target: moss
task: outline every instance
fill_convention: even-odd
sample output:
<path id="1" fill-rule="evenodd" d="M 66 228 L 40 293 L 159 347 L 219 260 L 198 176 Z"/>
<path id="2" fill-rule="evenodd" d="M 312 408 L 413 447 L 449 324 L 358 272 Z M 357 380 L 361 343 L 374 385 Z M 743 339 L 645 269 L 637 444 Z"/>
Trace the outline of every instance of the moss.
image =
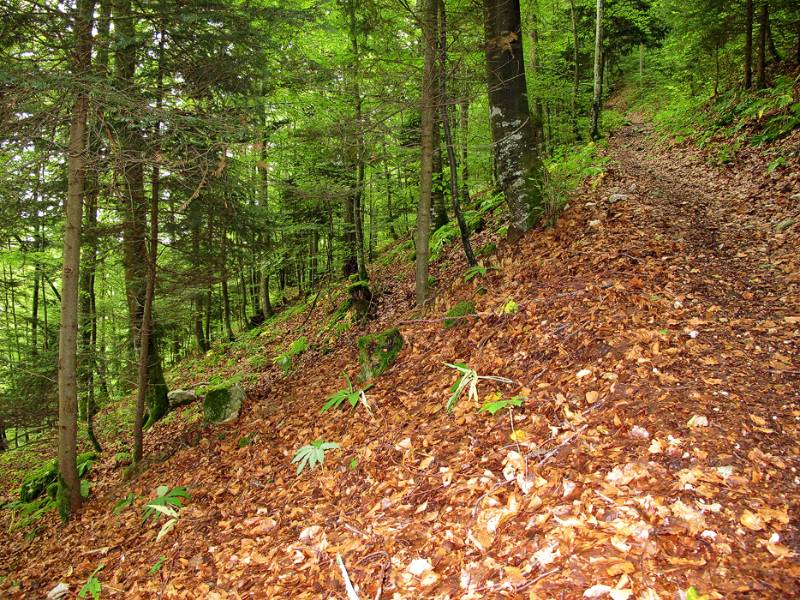
<path id="1" fill-rule="evenodd" d="M 385 372 L 395 361 L 404 344 L 402 336 L 396 327 L 385 331 L 360 337 L 358 341 L 359 355 L 359 361 L 362 366 L 361 379 L 365 381 L 378 376 Z"/>
<path id="2" fill-rule="evenodd" d="M 471 301 L 461 301 L 454 306 L 446 313 L 446 317 L 444 321 L 444 327 L 447 329 L 457 326 L 464 320 L 463 317 L 476 313 L 474 303 Z"/>
<path id="3" fill-rule="evenodd" d="M 70 514 L 70 504 L 68 491 L 62 476 L 58 474 L 57 490 L 55 500 L 56 507 L 63 522 L 68 521 Z"/>
<path id="4" fill-rule="evenodd" d="M 54 459 L 44 463 L 31 472 L 26 475 L 20 487 L 19 495 L 22 502 L 28 502 L 42 495 L 47 489 L 49 485 L 57 481 L 58 473 L 57 461 Z"/>
<path id="5" fill-rule="evenodd" d="M 252 444 L 254 438 L 254 434 L 250 434 L 240 438 L 237 443 L 237 447 L 240 449 Z"/>
<path id="6" fill-rule="evenodd" d="M 496 243 L 490 242 L 480 247 L 477 251 L 477 255 L 482 256 L 492 254 L 497 250 Z"/>

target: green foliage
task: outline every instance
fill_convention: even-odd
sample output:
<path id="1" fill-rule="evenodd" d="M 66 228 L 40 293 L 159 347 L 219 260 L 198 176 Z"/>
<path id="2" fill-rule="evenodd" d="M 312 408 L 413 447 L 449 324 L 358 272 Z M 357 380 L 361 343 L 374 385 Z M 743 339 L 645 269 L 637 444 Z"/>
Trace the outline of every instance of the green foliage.
<path id="1" fill-rule="evenodd" d="M 343 375 L 347 383 L 347 387 L 338 391 L 331 395 L 321 408 L 320 413 L 323 413 L 329 410 L 338 408 L 346 401 L 354 408 L 359 402 L 364 405 L 367 410 L 372 412 L 366 397 L 365 392 L 371 385 L 363 389 L 355 389 L 347 373 L 343 370 Z"/>
<path id="2" fill-rule="evenodd" d="M 476 371 L 468 366 L 464 363 L 443 363 L 448 367 L 456 370 L 459 374 L 456 380 L 450 389 L 450 396 L 446 404 L 446 410 L 448 413 L 452 412 L 463 393 L 467 391 L 468 399 L 478 401 L 477 385 L 480 380 L 489 380 L 509 384 L 513 383 L 513 381 L 503 377 L 478 375 Z"/>
<path id="3" fill-rule="evenodd" d="M 476 256 L 484 256 L 492 254 L 497 251 L 497 246 L 494 242 L 490 242 L 485 244 L 479 248 L 476 252 Z"/>
<path id="4" fill-rule="evenodd" d="M 514 396 L 510 398 L 500 398 L 496 400 L 488 400 L 479 408 L 479 412 L 487 412 L 493 416 L 504 409 L 508 408 L 521 407 L 524 403 L 524 398 L 518 396 Z"/>
<path id="5" fill-rule="evenodd" d="M 475 306 L 474 302 L 467 300 L 458 303 L 451 308 L 446 314 L 443 327 L 447 329 L 452 328 L 462 323 L 467 315 L 472 315 L 476 314 Z"/>
<path id="6" fill-rule="evenodd" d="M 246 447 L 252 444 L 255 436 L 254 434 L 249 434 L 244 436 L 242 436 L 238 441 L 236 446 L 240 449 Z"/>
<path id="7" fill-rule="evenodd" d="M 340 448 L 339 443 L 329 442 L 318 439 L 298 449 L 295 454 L 292 460 L 292 464 L 298 463 L 296 474 L 299 475 L 306 467 L 313 469 L 318 465 L 322 466 L 324 462 L 325 451 Z"/>
<path id="8" fill-rule="evenodd" d="M 152 576 L 158 573 L 161 569 L 167 558 L 162 554 L 157 561 L 152 565 L 148 571 L 148 576 Z"/>
<path id="9" fill-rule="evenodd" d="M 292 342 L 287 350 L 273 358 L 273 363 L 281 367 L 284 374 L 288 374 L 291 370 L 293 366 L 293 361 L 295 357 L 307 351 L 309 347 L 306 337 L 301 337 Z"/>
<path id="10" fill-rule="evenodd" d="M 479 264 L 469 267 L 465 272 L 464 277 L 464 281 L 468 282 L 476 277 L 485 277 L 489 271 L 499 271 L 498 267 L 492 266 L 487 267 Z"/>
<path id="11" fill-rule="evenodd" d="M 252 368 L 258 371 L 262 371 L 267 365 L 267 358 L 261 354 L 257 354 L 250 357 L 247 360 L 248 365 Z"/>
<path id="12" fill-rule="evenodd" d="M 183 501 L 190 499 L 190 495 L 185 487 L 176 487 L 170 488 L 166 485 L 160 485 L 156 490 L 155 497 L 146 503 L 143 508 L 143 523 L 152 518 L 156 520 L 163 515 L 174 518 L 178 516 L 178 512 L 183 506 Z"/>
<path id="13" fill-rule="evenodd" d="M 149 501 L 143 508 L 143 523 L 152 518 L 156 521 L 161 515 L 168 518 L 162 525 L 156 537 L 156 543 L 164 537 L 176 526 L 180 515 L 180 511 L 183 507 L 183 501 L 190 498 L 190 496 L 185 487 L 175 487 L 171 489 L 165 485 L 160 485 L 156 491 L 156 497 Z"/>
<path id="14" fill-rule="evenodd" d="M 519 306 L 513 298 L 509 298 L 503 306 L 501 311 L 503 315 L 516 314 L 519 310 Z"/>
<path id="15" fill-rule="evenodd" d="M 126 496 L 117 502 L 115 504 L 112 510 L 112 514 L 118 515 L 133 504 L 137 496 L 134 492 L 129 492 Z"/>
<path id="16" fill-rule="evenodd" d="M 99 600 L 102 587 L 101 583 L 97 577 L 97 575 L 105 566 L 105 564 L 100 564 L 91 574 L 78 593 L 78 598 L 85 598 L 87 594 L 90 594 L 93 600 Z"/>

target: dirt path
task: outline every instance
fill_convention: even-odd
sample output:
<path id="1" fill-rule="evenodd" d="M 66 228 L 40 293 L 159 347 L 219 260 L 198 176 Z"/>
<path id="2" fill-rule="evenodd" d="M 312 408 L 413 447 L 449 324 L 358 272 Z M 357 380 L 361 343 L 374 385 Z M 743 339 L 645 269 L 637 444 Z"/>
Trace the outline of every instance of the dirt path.
<path id="1" fill-rule="evenodd" d="M 110 461 L 94 476 L 93 497 L 80 517 L 63 528 L 53 516 L 34 543 L 15 536 L 0 546 L 0 561 L 10 565 L 20 586 L 0 585 L 12 597 L 38 597 L 62 580 L 78 588 L 102 560 L 103 598 L 345 598 L 336 553 L 341 555 L 361 598 L 595 598 L 668 600 L 694 586 L 711 598 L 790 598 L 800 596 L 800 508 L 797 469 L 800 465 L 800 409 L 798 224 L 778 232 L 774 224 L 798 214 L 799 162 L 770 177 L 755 152 L 731 169 L 711 167 L 692 147 L 656 145 L 646 124 L 629 125 L 610 140 L 607 174 L 577 194 L 555 228 L 533 232 L 517 248 L 502 247 L 490 260 L 498 269 L 465 283 L 465 261 L 456 245 L 436 264 L 437 294 L 424 315 L 413 311 L 413 272 L 408 262 L 373 269 L 372 282 L 382 298 L 372 332 L 400 324 L 406 343 L 399 360 L 367 393 L 374 412 L 341 410 L 318 415 L 322 401 L 341 386 L 341 370 L 355 374 L 355 328 L 327 352 L 309 350 L 289 378 L 265 373 L 239 423 L 214 428 L 158 426 L 147 438 L 147 453 L 175 447 L 168 461 L 155 464 L 132 483 L 137 505 L 116 518 L 110 508 L 124 490 Z M 451 416 L 443 410 L 455 372 L 442 364 L 461 360 L 481 374 L 511 378 L 515 386 L 479 385 L 482 400 L 492 392 L 525 397 L 524 407 L 490 416 L 464 398 Z M 159 484 L 188 485 L 193 497 L 172 534 L 155 543 L 157 528 L 141 526 L 141 505 Z M 326 469 L 295 475 L 290 456 L 299 445 L 316 438 L 339 442 L 343 449 L 326 458 Z M 464 298 L 474 300 L 481 316 L 445 330 L 439 317 Z M 315 347 L 328 314 L 321 306 L 304 332 Z M 498 221 L 476 237 L 475 248 L 492 240 Z M 157 576 L 147 572 L 161 554 L 167 559 Z M 303 315 L 286 327 L 295 337 Z M 253 435 L 253 443 L 240 448 L 236 440 Z M 519 310 L 503 311 L 512 298 Z"/>

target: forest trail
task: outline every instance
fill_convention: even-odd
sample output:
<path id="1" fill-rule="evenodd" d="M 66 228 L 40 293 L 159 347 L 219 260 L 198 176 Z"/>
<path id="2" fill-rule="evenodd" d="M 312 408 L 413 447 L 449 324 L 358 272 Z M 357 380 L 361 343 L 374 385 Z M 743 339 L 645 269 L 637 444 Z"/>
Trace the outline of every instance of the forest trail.
<path id="1" fill-rule="evenodd" d="M 454 246 L 435 267 L 438 293 L 422 318 L 412 309 L 413 273 L 409 263 L 377 268 L 372 283 L 383 294 L 375 331 L 399 323 L 407 343 L 398 362 L 368 392 L 374 415 L 358 409 L 317 415 L 323 399 L 342 386 L 341 369 L 355 373 L 355 331 L 328 354 L 309 352 L 288 379 L 268 371 L 251 393 L 250 408 L 237 423 L 208 430 L 195 425 L 159 425 L 147 436 L 147 454 L 169 449 L 169 460 L 154 464 L 130 485 L 144 499 L 160 484 L 189 485 L 192 497 L 173 533 L 156 543 L 157 527 L 142 527 L 139 507 L 112 517 L 111 505 L 127 491 L 109 460 L 97 472 L 93 497 L 79 518 L 61 528 L 54 516 L 34 543 L 15 537 L 0 547 L 0 559 L 17 566 L 21 588 L 5 591 L 20 597 L 40 597 L 61 580 L 78 588 L 100 562 L 104 598 L 346 598 L 336 554 L 340 554 L 361 598 L 671 598 L 693 586 L 710 598 L 787 598 L 800 596 L 800 505 L 798 501 L 800 272 L 797 223 L 779 231 L 775 224 L 797 215 L 798 157 L 785 169 L 769 175 L 755 151 L 733 167 L 714 167 L 692 146 L 657 143 L 647 123 L 632 123 L 610 139 L 607 173 L 578 192 L 555 228 L 529 234 L 518 249 L 500 246 L 487 277 L 463 282 L 464 260 Z M 443 362 L 464 361 L 481 374 L 512 378 L 518 384 L 498 391 L 528 396 L 523 408 L 489 417 L 464 397 L 450 416 L 443 409 L 455 374 Z M 296 447 L 317 438 L 339 442 L 343 449 L 326 457 L 326 469 L 295 475 L 290 459 Z M 443 330 L 440 315 L 462 299 L 474 299 L 480 316 L 452 330 Z M 147 572 L 161 555 L 167 558 L 156 575 Z M 238 437 L 253 434 L 255 443 L 239 448 Z M 494 388 L 485 382 L 479 388 L 482 401 Z M 519 311 L 502 311 L 513 298 Z M 485 230 L 475 245 L 492 239 Z"/>

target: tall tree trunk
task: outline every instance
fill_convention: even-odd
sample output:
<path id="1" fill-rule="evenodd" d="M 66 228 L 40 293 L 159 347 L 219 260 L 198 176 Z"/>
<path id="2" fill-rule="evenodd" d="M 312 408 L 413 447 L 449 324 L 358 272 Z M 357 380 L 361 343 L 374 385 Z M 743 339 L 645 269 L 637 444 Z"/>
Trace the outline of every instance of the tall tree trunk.
<path id="1" fill-rule="evenodd" d="M 59 405 L 58 467 L 59 471 L 57 503 L 61 516 L 65 520 L 81 506 L 80 482 L 76 466 L 77 450 L 77 347 L 80 253 L 83 197 L 85 190 L 87 139 L 87 120 L 89 108 L 89 97 L 85 91 L 83 78 L 89 73 L 91 67 L 92 27 L 94 0 L 78 0 L 75 12 L 74 28 L 75 46 L 73 72 L 79 81 L 79 89 L 73 105 L 67 153 L 67 196 L 65 202 L 65 225 L 63 251 L 62 291 L 58 373 Z"/>
<path id="2" fill-rule="evenodd" d="M 431 223 L 432 231 L 435 231 L 449 222 L 449 218 L 447 213 L 445 197 L 444 180 L 442 169 L 441 138 L 440 133 L 440 122 L 437 115 L 433 130 L 433 154 L 432 177 L 431 206 Z M 439 75 L 437 71 L 437 80 Z M 441 100 L 437 103 L 441 104 Z"/>
<path id="3" fill-rule="evenodd" d="M 459 128 L 461 171 L 461 200 L 464 205 L 468 205 L 470 201 L 469 182 L 468 154 L 469 110 L 469 100 L 465 98 L 460 99 L 459 122 Z"/>
<path id="4" fill-rule="evenodd" d="M 143 320 L 148 274 L 148 256 L 146 226 L 147 216 L 147 204 L 144 188 L 144 136 L 135 124 L 125 119 L 118 125 L 121 173 L 124 185 L 120 199 L 125 217 L 123 225 L 123 260 L 132 338 L 135 348 L 138 341 L 145 338 L 141 333 L 142 326 L 156 327 L 154 318 L 148 323 Z M 113 11 L 115 42 L 116 89 L 136 99 L 139 95 L 134 80 L 137 62 L 136 14 L 132 9 L 130 0 L 113 0 Z M 146 354 L 149 362 L 147 398 L 148 415 L 147 426 L 165 415 L 168 411 L 167 387 L 164 377 L 156 337 L 151 331 L 146 338 L 150 344 Z"/>
<path id="5" fill-rule="evenodd" d="M 228 268 L 227 250 L 228 244 L 228 233 L 223 228 L 221 240 L 221 291 L 223 303 L 223 318 L 226 334 L 228 341 L 233 341 L 235 338 L 232 328 L 231 317 L 231 309 L 228 282 L 229 277 Z"/>
<path id="6" fill-rule="evenodd" d="M 602 89 L 604 65 L 603 38 L 603 24 L 604 0 L 596 0 L 596 22 L 595 39 L 594 62 L 594 86 L 591 116 L 591 124 L 590 135 L 593 140 L 600 139 L 599 120 L 602 107 Z"/>
<path id="7" fill-rule="evenodd" d="M 768 18 L 768 4 L 766 0 L 762 0 L 759 17 L 759 40 L 758 49 L 757 72 L 757 85 L 758 89 L 762 89 L 766 88 L 766 52 L 767 42 Z"/>
<path id="8" fill-rule="evenodd" d="M 531 41 L 530 54 L 530 61 L 531 73 L 535 83 L 536 81 L 539 74 L 539 50 L 538 45 L 539 33 L 538 29 L 539 7 L 538 0 L 533 0 L 532 7 L 532 24 L 529 36 Z M 538 94 L 533 97 L 531 117 L 534 139 L 538 148 L 544 148 L 544 114 L 542 101 Z"/>
<path id="9" fill-rule="evenodd" d="M 146 289 L 142 320 L 140 350 L 137 383 L 137 393 L 135 411 L 133 461 L 139 464 L 143 455 L 143 437 L 145 402 L 147 393 L 150 361 L 149 353 L 151 348 L 157 347 L 150 339 L 153 333 L 152 312 L 155 290 L 158 242 L 158 204 L 159 200 L 158 185 L 152 191 L 150 211 L 150 241 L 147 259 L 147 272 Z M 150 412 L 147 421 L 151 425 L 163 415 L 154 416 L 152 412 L 153 408 L 149 406 Z M 158 176 L 154 173 L 154 182 Z M 153 170 L 157 172 L 157 166 Z"/>
<path id="10" fill-rule="evenodd" d="M 746 0 L 745 7 L 745 37 L 744 60 L 744 88 L 749 90 L 752 86 L 752 56 L 753 34 L 753 0 Z"/>
<path id="11" fill-rule="evenodd" d="M 498 182 L 508 204 L 510 213 L 509 240 L 515 242 L 529 229 L 538 223 L 542 216 L 544 207 L 543 182 L 543 166 L 537 148 L 529 109 L 521 37 L 519 0 L 484 0 L 484 19 L 491 128 L 498 174 Z"/>
<path id="12" fill-rule="evenodd" d="M 436 54 L 437 50 L 436 31 L 436 21 L 438 0 L 420 0 L 420 16 L 424 57 L 421 105 L 421 146 L 420 193 L 417 214 L 416 237 L 415 241 L 416 249 L 415 281 L 417 306 L 422 306 L 426 300 L 428 287 L 428 274 L 431 203 L 434 143 L 434 133 L 436 109 Z"/>
<path id="13" fill-rule="evenodd" d="M 571 116 L 573 132 L 576 140 L 580 141 L 582 137 L 578 123 L 578 112 L 577 108 L 580 79 L 579 64 L 579 41 L 577 23 L 577 16 L 575 8 L 575 0 L 570 0 L 570 10 L 572 31 L 573 43 L 573 76 L 571 100 Z"/>
<path id="14" fill-rule="evenodd" d="M 94 433 L 93 419 L 96 408 L 94 382 L 94 376 L 96 368 L 96 348 L 97 328 L 95 278 L 97 259 L 97 196 L 99 191 L 97 187 L 97 178 L 94 174 L 88 178 L 91 183 L 87 184 L 86 220 L 83 267 L 80 275 L 81 333 L 81 361 L 80 372 L 84 390 L 84 415 L 88 436 L 96 452 L 102 452 L 102 448 Z"/>
<path id="15" fill-rule="evenodd" d="M 471 245 L 468 228 L 461 210 L 458 188 L 458 172 L 449 112 L 450 101 L 447 91 L 447 29 L 446 8 L 444 0 L 438 0 L 439 16 L 439 68 L 438 73 L 440 109 L 440 118 L 444 129 L 450 173 L 450 189 L 454 213 L 459 227 L 462 244 L 468 264 L 472 266 L 477 264 Z"/>

